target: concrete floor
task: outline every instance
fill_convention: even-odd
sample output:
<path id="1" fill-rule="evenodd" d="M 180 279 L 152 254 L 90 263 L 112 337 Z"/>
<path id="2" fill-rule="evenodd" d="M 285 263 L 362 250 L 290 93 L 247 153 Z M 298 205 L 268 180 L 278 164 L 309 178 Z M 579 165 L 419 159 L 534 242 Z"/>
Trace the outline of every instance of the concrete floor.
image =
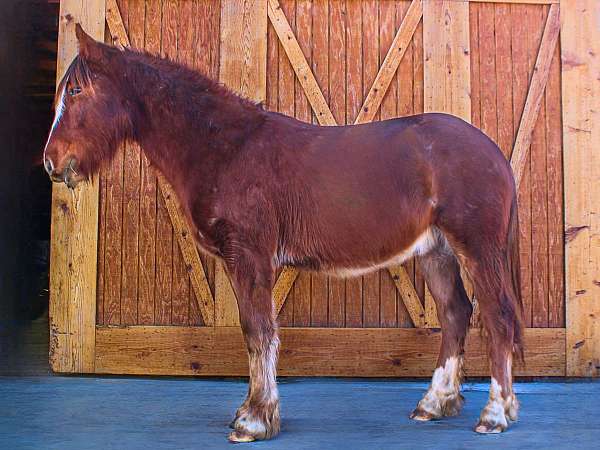
<path id="1" fill-rule="evenodd" d="M 518 383 L 516 388 L 522 405 L 521 419 L 506 433 L 499 435 L 477 435 L 471 430 L 487 397 L 487 385 L 480 383 L 465 384 L 466 405 L 461 416 L 437 422 L 421 423 L 410 421 L 407 416 L 426 388 L 426 383 L 389 380 L 284 379 L 280 383 L 283 422 L 281 435 L 272 441 L 240 445 L 263 449 L 372 449 L 405 448 L 450 449 L 479 448 L 492 449 L 600 449 L 600 382 L 554 382 Z M 0 449 L 91 449 L 121 449 L 134 450 L 231 448 L 226 441 L 227 423 L 247 390 L 244 380 L 57 377 L 26 378 L 0 377 Z"/>

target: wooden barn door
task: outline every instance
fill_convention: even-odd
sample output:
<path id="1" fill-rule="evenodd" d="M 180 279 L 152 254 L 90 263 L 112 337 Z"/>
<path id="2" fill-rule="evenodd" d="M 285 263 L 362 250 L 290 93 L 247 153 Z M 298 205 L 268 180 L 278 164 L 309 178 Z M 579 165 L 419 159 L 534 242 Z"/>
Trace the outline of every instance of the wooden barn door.
<path id="1" fill-rule="evenodd" d="M 441 0 L 352 1 L 348 0 L 211 0 L 106 0 L 106 21 L 111 39 L 120 45 L 143 49 L 186 63 L 273 110 L 321 125 L 361 123 L 432 111 L 447 111 L 475 124 L 497 142 L 513 166 L 519 185 L 523 295 L 526 311 L 526 366 L 516 366 L 516 375 L 565 375 L 566 367 L 561 105 L 559 30 L 559 5 L 554 1 L 531 1 L 527 4 Z M 169 186 L 153 172 L 137 146 L 126 144 L 109 169 L 102 172 L 97 185 L 99 204 L 94 322 L 88 307 L 85 329 L 95 331 L 95 337 L 85 350 L 86 365 L 52 365 L 58 371 L 153 374 L 242 375 L 248 373 L 245 348 L 239 326 L 235 295 L 222 264 L 198 253 Z M 380 376 L 429 376 L 434 367 L 441 335 L 433 301 L 414 260 L 402 265 L 348 281 L 284 268 L 278 275 L 273 294 L 283 340 L 278 373 L 285 375 Z M 466 375 L 487 375 L 486 343 L 479 330 L 478 304 L 466 282 L 476 309 L 466 351 Z M 58 344 L 56 355 L 66 348 Z"/>

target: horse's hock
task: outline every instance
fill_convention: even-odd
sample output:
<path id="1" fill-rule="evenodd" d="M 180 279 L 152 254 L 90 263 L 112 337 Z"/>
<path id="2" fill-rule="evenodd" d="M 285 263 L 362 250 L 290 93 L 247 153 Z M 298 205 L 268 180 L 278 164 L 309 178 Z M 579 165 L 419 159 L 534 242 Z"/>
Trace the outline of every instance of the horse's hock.
<path id="1" fill-rule="evenodd" d="M 600 185 L 592 178 L 600 169 L 600 155 L 591 142 L 599 142 L 600 122 L 592 113 L 600 109 L 600 59 L 600 4 L 595 0 L 400 0 L 396 1 L 290 0 L 217 1 L 93 0 L 87 2 L 61 1 L 58 74 L 59 80 L 76 51 L 74 23 L 79 21 L 94 37 L 167 56 L 201 70 L 272 110 L 324 125 L 357 123 L 431 111 L 448 111 L 476 125 L 497 142 L 511 163 L 518 183 L 522 292 L 525 308 L 525 365 L 516 365 L 515 375 L 600 375 L 600 246 L 598 242 Z M 134 145 L 124 145 L 112 165 L 90 184 L 78 188 L 73 196 L 61 185 L 54 185 L 51 266 L 51 364 L 58 372 L 206 375 L 247 375 L 245 348 L 238 324 L 235 296 L 221 263 L 197 253 L 169 186 L 157 176 Z M 285 268 L 279 275 L 273 294 L 281 330 L 282 348 L 279 365 L 280 375 L 389 376 L 429 376 L 435 365 L 440 339 L 435 309 L 418 267 L 414 262 L 347 281 Z M 485 342 L 476 328 L 467 339 L 466 375 L 488 374 Z M 475 307 L 474 329 L 479 322 Z M 106 22 L 110 35 L 104 36 Z"/>

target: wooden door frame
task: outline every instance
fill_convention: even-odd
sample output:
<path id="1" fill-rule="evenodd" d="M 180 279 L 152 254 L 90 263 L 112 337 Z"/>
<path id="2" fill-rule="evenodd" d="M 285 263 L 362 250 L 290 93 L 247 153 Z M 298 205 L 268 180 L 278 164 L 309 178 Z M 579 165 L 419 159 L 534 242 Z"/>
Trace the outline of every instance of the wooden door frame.
<path id="1" fill-rule="evenodd" d="M 232 292 L 223 284 L 231 305 L 221 312 L 211 294 L 197 252 L 168 185 L 160 183 L 186 263 L 192 267 L 192 283 L 206 326 L 198 328 L 149 326 L 96 327 L 96 296 L 98 233 L 98 177 L 70 192 L 63 186 L 53 185 L 50 286 L 50 363 L 55 372 L 244 375 L 247 370 L 241 335 L 231 308 Z M 593 76 L 598 67 L 598 52 L 588 52 L 589 40 L 599 36 L 593 25 L 600 8 L 593 0 L 476 0 L 480 2 L 551 4 L 511 161 L 519 182 L 548 73 L 552 53 L 561 31 L 563 91 L 581 93 L 574 98 L 563 95 L 563 121 L 566 228 L 566 304 L 567 328 L 526 329 L 527 367 L 516 367 L 517 375 L 599 375 L 600 315 L 590 314 L 590 303 L 597 312 L 598 278 L 593 271 L 600 266 L 600 253 L 591 233 L 598 227 L 593 213 L 598 211 L 586 189 L 593 189 L 591 170 L 586 170 L 586 163 L 600 169 L 592 149 L 593 137 L 598 137 L 598 126 L 590 118 L 600 96 Z M 435 359 L 440 334 L 438 329 L 348 329 L 292 328 L 282 329 L 284 375 L 429 375 Z M 450 0 L 413 0 L 410 11 L 397 34 L 356 121 L 371 121 L 421 17 L 424 23 L 425 111 L 449 111 L 470 120 L 469 3 Z M 242 25 L 243 36 L 230 38 L 240 24 L 226 21 L 222 27 L 221 80 L 251 98 L 262 100 L 266 83 L 266 20 L 270 18 L 319 122 L 332 125 L 335 121 L 277 0 L 235 1 L 224 6 L 222 13 L 232 21 L 249 16 L 235 13 L 244 7 L 259 20 L 251 20 L 253 28 Z M 57 82 L 76 53 L 74 23 L 79 21 L 94 38 L 103 39 L 105 19 L 121 44 L 129 44 L 124 27 L 118 28 L 116 0 L 61 0 Z M 409 312 L 416 326 L 431 326 L 436 323 L 430 297 L 423 308 L 404 270 L 395 268 L 391 275 L 413 310 Z M 471 330 L 467 352 L 467 375 L 482 375 L 487 372 L 484 342 L 475 330 Z M 286 268 L 274 287 L 274 299 L 280 309 L 297 273 Z M 245 43 L 253 53 L 253 59 L 236 65 L 228 55 L 239 51 L 232 41 Z M 441 32 L 440 13 L 453 15 L 450 25 L 459 23 L 459 27 Z M 336 351 L 328 367 L 315 364 L 317 357 L 331 354 Z M 450 75 L 438 70 L 450 56 L 453 69 Z M 361 354 L 355 343 L 369 341 L 369 354 Z M 140 347 L 156 349 L 148 358 L 139 358 Z M 445 96 L 437 95 L 443 85 Z"/>

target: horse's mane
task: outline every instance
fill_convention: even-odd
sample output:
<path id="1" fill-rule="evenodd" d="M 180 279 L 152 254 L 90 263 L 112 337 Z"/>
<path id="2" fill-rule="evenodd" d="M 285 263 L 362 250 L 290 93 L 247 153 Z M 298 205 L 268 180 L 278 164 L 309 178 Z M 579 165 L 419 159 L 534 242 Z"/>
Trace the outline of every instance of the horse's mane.
<path id="1" fill-rule="evenodd" d="M 233 103 L 242 107 L 247 112 L 254 110 L 259 111 L 263 111 L 261 102 L 255 102 L 239 95 L 226 86 L 215 80 L 210 77 L 199 68 L 193 67 L 184 62 L 175 60 L 143 50 L 136 50 L 128 48 L 121 50 L 106 46 L 113 51 L 119 52 L 124 59 L 137 63 L 144 67 L 147 72 L 154 72 L 158 82 L 167 82 L 192 86 L 194 90 L 208 92 L 215 95 L 222 100 L 228 103 Z"/>
<path id="2" fill-rule="evenodd" d="M 253 110 L 257 112 L 264 112 L 262 103 L 252 101 L 241 96 L 219 82 L 213 79 L 199 69 L 180 61 L 175 61 L 169 58 L 143 50 L 136 50 L 128 48 L 120 49 L 101 43 L 96 44 L 101 46 L 108 57 L 106 62 L 101 69 L 104 73 L 111 73 L 106 68 L 110 67 L 115 58 L 121 58 L 127 63 L 135 63 L 143 70 L 136 75 L 148 76 L 152 77 L 156 83 L 153 88 L 165 83 L 184 84 L 193 87 L 195 91 L 209 92 L 227 103 L 242 107 L 247 114 Z M 87 61 L 85 57 L 77 55 L 70 64 L 63 77 L 59 89 L 68 81 L 82 87 L 93 87 L 93 73 L 96 69 L 96 65 Z"/>

